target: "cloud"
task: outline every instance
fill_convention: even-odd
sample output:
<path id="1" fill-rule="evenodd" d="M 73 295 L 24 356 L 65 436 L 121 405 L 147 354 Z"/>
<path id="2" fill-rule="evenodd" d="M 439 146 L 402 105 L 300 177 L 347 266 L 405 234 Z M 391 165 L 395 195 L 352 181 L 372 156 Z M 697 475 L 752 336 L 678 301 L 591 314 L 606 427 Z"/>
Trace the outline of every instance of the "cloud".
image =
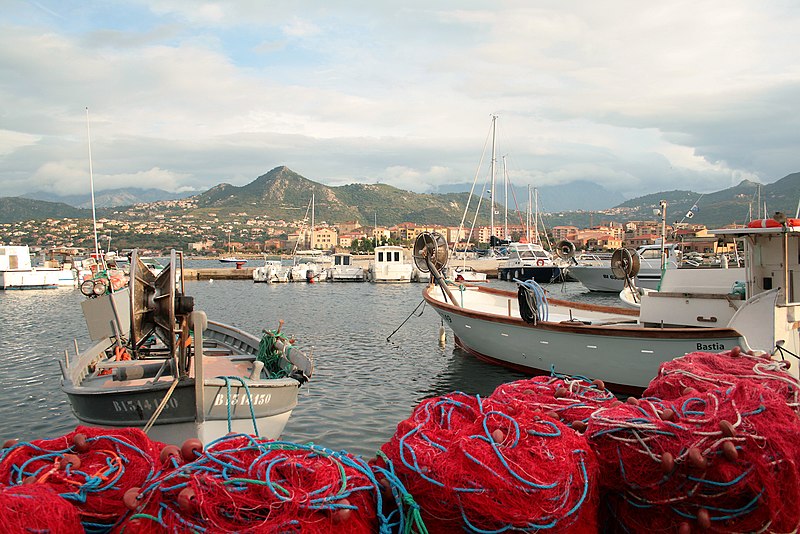
<path id="1" fill-rule="evenodd" d="M 795 109 L 800 87 L 800 67 L 794 59 L 800 6 L 786 1 L 757 5 L 741 0 L 646 4 L 625 0 L 594 4 L 572 0 L 532 3 L 511 0 L 500 4 L 481 1 L 366 5 L 350 1 L 272 5 L 254 1 L 142 0 L 121 5 L 59 6 L 19 3 L 8 5 L 0 30 L 0 183 L 8 194 L 21 194 L 37 188 L 77 189 L 86 178 L 87 152 L 85 106 L 89 107 L 93 154 L 100 188 L 128 180 L 172 190 L 203 190 L 222 182 L 241 185 L 282 163 L 311 179 L 331 184 L 378 181 L 421 192 L 484 178 L 489 159 L 484 151 L 491 114 L 499 114 L 497 147 L 515 184 L 551 185 L 584 179 L 632 197 L 665 189 L 717 190 L 746 178 L 770 182 L 797 170 L 796 155 L 800 129 Z"/>

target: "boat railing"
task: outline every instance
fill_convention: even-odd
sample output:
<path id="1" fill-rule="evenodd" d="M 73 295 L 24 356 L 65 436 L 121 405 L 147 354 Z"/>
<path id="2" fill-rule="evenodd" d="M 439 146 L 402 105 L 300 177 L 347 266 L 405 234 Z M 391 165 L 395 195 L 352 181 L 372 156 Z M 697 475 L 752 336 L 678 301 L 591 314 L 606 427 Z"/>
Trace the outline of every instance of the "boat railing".
<path id="1" fill-rule="evenodd" d="M 86 377 L 89 373 L 91 368 L 93 368 L 107 356 L 105 351 L 112 343 L 111 338 L 103 338 L 81 354 L 78 355 L 78 359 L 71 363 L 67 357 L 66 361 L 59 360 L 62 377 L 73 385 L 79 385 Z"/>

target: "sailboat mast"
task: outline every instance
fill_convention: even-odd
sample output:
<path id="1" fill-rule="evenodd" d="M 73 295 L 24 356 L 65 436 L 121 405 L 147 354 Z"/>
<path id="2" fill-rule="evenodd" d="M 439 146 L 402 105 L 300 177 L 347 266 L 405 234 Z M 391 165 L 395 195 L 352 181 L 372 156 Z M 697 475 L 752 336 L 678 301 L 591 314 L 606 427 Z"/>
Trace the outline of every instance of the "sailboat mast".
<path id="1" fill-rule="evenodd" d="M 495 175 L 496 159 L 496 122 L 497 116 L 492 115 L 492 148 L 491 167 L 490 172 L 491 176 L 490 199 L 490 236 L 495 236 L 494 210 Z"/>
<path id="2" fill-rule="evenodd" d="M 529 183 L 527 187 L 528 193 L 528 198 L 526 218 L 526 236 L 529 243 L 531 242 L 531 232 L 530 225 L 531 227 L 532 204 L 532 200 L 531 187 Z"/>
<path id="3" fill-rule="evenodd" d="M 314 241 L 315 219 L 315 195 L 312 190 L 311 209 L 311 219 L 310 242 L 310 249 L 314 250 Z"/>
<path id="4" fill-rule="evenodd" d="M 540 243 L 539 237 L 538 226 L 539 213 L 538 210 L 538 189 L 534 187 L 534 236 L 536 243 Z"/>
<path id="5" fill-rule="evenodd" d="M 504 183 L 505 193 L 504 200 L 505 204 L 504 211 L 504 234 L 503 239 L 509 240 L 508 221 L 508 179 L 506 163 L 506 157 L 504 154 L 503 159 L 503 167 Z"/>
<path id="6" fill-rule="evenodd" d="M 99 249 L 97 231 L 96 212 L 93 179 L 92 154 L 91 153 L 91 141 L 88 106 L 85 108 L 86 112 L 87 132 L 89 165 L 90 185 L 91 204 L 92 208 L 94 241 L 96 258 L 99 258 Z"/>

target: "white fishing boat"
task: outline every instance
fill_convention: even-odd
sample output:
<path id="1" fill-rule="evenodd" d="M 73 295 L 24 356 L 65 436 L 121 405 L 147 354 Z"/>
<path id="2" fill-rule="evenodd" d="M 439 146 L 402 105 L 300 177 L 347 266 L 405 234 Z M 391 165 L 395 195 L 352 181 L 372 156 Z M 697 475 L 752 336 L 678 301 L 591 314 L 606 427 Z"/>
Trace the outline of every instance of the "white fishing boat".
<path id="1" fill-rule="evenodd" d="M 402 283 L 411 282 L 414 271 L 414 265 L 411 260 L 406 257 L 404 248 L 400 246 L 392 245 L 375 246 L 373 260 L 369 266 L 369 281 L 377 283 Z"/>
<path id="2" fill-rule="evenodd" d="M 454 334 L 458 345 L 479 358 L 528 373 L 556 372 L 602 379 L 620 392 L 640 392 L 655 375 L 661 362 L 695 351 L 726 351 L 735 346 L 769 353 L 798 354 L 800 347 L 797 324 L 800 320 L 800 234 L 800 220 L 789 219 L 782 227 L 714 230 L 715 235 L 737 238 L 744 242 L 745 256 L 744 291 L 738 283 L 724 294 L 711 292 L 708 284 L 695 287 L 691 278 L 697 274 L 687 270 L 683 281 L 676 281 L 675 291 L 644 294 L 640 310 L 570 302 L 551 298 L 535 283 L 519 284 L 517 293 L 488 287 L 431 285 L 423 293 L 424 300 L 434 308 Z M 423 233 L 415 247 L 415 256 L 441 258 L 439 240 Z M 427 261 L 435 271 L 442 262 Z"/>
<path id="3" fill-rule="evenodd" d="M 61 386 L 68 398 L 75 416 L 84 424 L 105 427 L 140 427 L 156 440 L 177 444 L 194 437 L 205 443 L 232 432 L 243 432 L 275 439 L 279 437 L 297 403 L 299 387 L 313 374 L 313 362 L 277 329 L 258 338 L 234 327 L 208 320 L 204 312 L 195 309 L 192 297 L 185 295 L 183 279 L 176 275 L 182 271 L 183 255 L 173 251 L 168 265 L 157 277 L 140 261 L 135 250 L 132 256 L 130 285 L 115 292 L 102 291 L 106 286 L 101 283 L 96 297 L 87 299 L 82 305 L 93 346 L 60 362 L 62 375 Z"/>
<path id="4" fill-rule="evenodd" d="M 31 260 L 30 251 L 27 245 L 21 246 L 0 246 L 0 290 L 54 289 L 61 287 L 76 287 L 77 283 L 76 273 L 72 269 L 72 267 L 66 268 L 33 267 Z"/>
<path id="5" fill-rule="evenodd" d="M 327 269 L 327 280 L 340 282 L 344 281 L 357 282 L 362 282 L 366 280 L 366 273 L 363 267 L 352 264 L 352 255 L 348 253 L 335 253 L 333 256 L 333 265 Z"/>
<path id="6" fill-rule="evenodd" d="M 232 245 L 231 236 L 231 232 L 228 232 L 228 251 L 226 256 L 219 258 L 219 262 L 223 263 L 236 264 L 238 268 L 245 264 L 248 260 L 244 258 L 238 257 L 234 255 L 234 251 Z"/>
<path id="7" fill-rule="evenodd" d="M 590 291 L 619 293 L 625 286 L 625 279 L 619 272 L 615 272 L 610 259 L 606 261 L 578 261 L 576 265 L 570 266 L 568 270 L 569 275 L 579 281 Z M 638 273 L 633 280 L 634 287 L 657 290 L 662 277 L 661 244 L 641 245 L 630 254 L 638 255 L 639 268 Z M 664 269 L 676 269 L 680 266 L 679 247 L 676 243 L 665 244 L 664 251 L 666 256 Z"/>
<path id="8" fill-rule="evenodd" d="M 280 260 L 268 260 L 265 255 L 264 265 L 254 268 L 252 275 L 254 282 L 261 283 L 284 283 L 290 281 L 289 274 L 290 269 L 288 266 L 284 266 Z"/>

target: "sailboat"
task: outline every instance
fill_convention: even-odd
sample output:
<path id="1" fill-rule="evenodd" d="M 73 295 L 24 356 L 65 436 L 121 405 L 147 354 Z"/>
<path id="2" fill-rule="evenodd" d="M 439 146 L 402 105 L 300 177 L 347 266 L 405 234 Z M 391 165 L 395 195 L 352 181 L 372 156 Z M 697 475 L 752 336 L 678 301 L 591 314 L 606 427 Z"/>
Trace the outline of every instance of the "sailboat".
<path id="1" fill-rule="evenodd" d="M 238 265 L 236 266 L 242 265 L 248 261 L 247 259 L 234 257 L 233 254 L 231 242 L 231 233 L 229 230 L 228 235 L 228 256 L 223 257 L 218 260 L 222 263 L 234 263 Z"/>
<path id="2" fill-rule="evenodd" d="M 312 191 L 312 195 L 309 203 L 304 221 L 307 220 L 309 211 L 311 215 L 310 240 L 309 244 L 312 248 L 307 250 L 297 250 L 299 238 L 295 245 L 295 249 L 293 253 L 293 264 L 289 271 L 289 280 L 296 282 L 307 282 L 322 281 L 326 280 L 327 274 L 327 269 L 333 265 L 333 259 L 331 255 L 324 251 L 313 248 L 314 243 L 315 219 L 315 195 Z"/>

